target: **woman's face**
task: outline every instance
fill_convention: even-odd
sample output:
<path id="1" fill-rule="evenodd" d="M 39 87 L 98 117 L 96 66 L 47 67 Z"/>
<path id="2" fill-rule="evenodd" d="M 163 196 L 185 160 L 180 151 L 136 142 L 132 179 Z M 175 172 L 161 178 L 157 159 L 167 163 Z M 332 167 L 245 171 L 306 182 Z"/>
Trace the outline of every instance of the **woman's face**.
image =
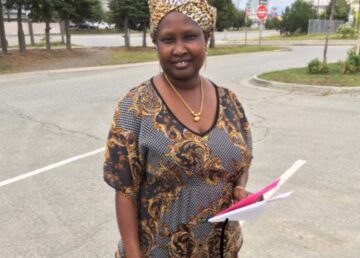
<path id="1" fill-rule="evenodd" d="M 197 75 L 203 64 L 205 59 L 205 50 L 208 39 L 197 24 L 185 15 L 178 12 L 172 12 L 165 16 L 159 25 L 155 42 L 157 46 L 159 59 L 161 65 L 164 71 L 168 76 L 178 80 L 185 80 L 190 79 Z"/>

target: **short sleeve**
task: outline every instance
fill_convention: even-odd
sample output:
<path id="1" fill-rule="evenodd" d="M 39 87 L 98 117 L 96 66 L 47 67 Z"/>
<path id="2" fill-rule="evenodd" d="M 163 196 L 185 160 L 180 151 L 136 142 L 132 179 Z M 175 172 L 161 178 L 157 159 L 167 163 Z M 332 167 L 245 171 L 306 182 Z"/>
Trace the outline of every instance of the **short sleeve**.
<path id="1" fill-rule="evenodd" d="M 245 111 L 239 99 L 236 95 L 236 94 L 231 91 L 229 91 L 229 95 L 231 100 L 232 101 L 235 108 L 237 114 L 239 118 L 237 127 L 240 131 L 245 143 L 251 152 L 252 154 L 252 138 L 251 134 L 250 125 L 248 121 L 246 116 Z"/>
<path id="2" fill-rule="evenodd" d="M 143 173 L 141 157 L 140 157 L 138 144 L 139 140 L 139 135 L 141 124 L 141 118 L 137 116 L 133 108 L 133 96 L 135 95 L 130 92 L 119 102 L 114 115 L 107 141 L 105 151 L 105 159 L 103 169 L 105 182 L 107 183 L 117 191 L 123 192 L 124 196 L 134 201 L 136 201 Z"/>

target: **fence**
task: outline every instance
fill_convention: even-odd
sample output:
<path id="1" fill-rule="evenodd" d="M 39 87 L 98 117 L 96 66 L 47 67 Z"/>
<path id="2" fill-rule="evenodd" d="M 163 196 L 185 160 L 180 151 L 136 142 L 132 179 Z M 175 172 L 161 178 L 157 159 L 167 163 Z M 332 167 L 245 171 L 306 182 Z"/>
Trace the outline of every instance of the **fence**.
<path id="1" fill-rule="evenodd" d="M 308 33 L 309 34 L 326 34 L 327 32 L 328 27 L 329 23 L 329 20 L 311 19 L 309 20 Z M 332 20 L 330 24 L 330 33 L 336 33 L 337 28 L 342 24 L 345 22 L 341 20 Z"/>

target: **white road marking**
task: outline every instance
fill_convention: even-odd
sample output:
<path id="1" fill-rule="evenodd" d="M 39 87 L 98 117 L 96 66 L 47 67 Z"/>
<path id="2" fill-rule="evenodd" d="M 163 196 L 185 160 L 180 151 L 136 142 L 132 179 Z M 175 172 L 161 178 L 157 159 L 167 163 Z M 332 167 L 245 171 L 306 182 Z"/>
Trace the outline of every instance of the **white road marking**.
<path id="1" fill-rule="evenodd" d="M 45 172 L 62 166 L 66 165 L 75 161 L 83 159 L 87 157 L 95 155 L 99 153 L 104 152 L 105 148 L 101 148 L 87 153 L 76 156 L 70 158 L 53 164 L 33 171 L 26 173 L 16 177 L 5 180 L 0 182 L 0 187 L 14 183 L 25 179 Z"/>
<path id="2" fill-rule="evenodd" d="M 277 192 L 280 188 L 289 178 L 295 174 L 297 170 L 303 166 L 306 162 L 305 160 L 297 160 L 293 165 L 280 176 L 280 180 L 278 186 L 265 194 L 264 195 L 264 199 L 266 200 L 270 198 L 271 198 L 271 196 Z M 240 226 L 244 225 L 245 221 L 240 221 Z"/>

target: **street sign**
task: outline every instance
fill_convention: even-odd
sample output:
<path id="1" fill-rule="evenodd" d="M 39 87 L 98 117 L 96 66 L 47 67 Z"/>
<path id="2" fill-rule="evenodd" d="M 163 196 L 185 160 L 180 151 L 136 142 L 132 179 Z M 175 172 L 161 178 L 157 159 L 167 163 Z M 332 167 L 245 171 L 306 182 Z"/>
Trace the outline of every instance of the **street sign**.
<path id="1" fill-rule="evenodd" d="M 262 20 L 263 20 L 267 18 L 268 12 L 267 7 L 264 5 L 259 5 L 257 9 L 257 10 L 256 14 L 259 19 Z"/>

